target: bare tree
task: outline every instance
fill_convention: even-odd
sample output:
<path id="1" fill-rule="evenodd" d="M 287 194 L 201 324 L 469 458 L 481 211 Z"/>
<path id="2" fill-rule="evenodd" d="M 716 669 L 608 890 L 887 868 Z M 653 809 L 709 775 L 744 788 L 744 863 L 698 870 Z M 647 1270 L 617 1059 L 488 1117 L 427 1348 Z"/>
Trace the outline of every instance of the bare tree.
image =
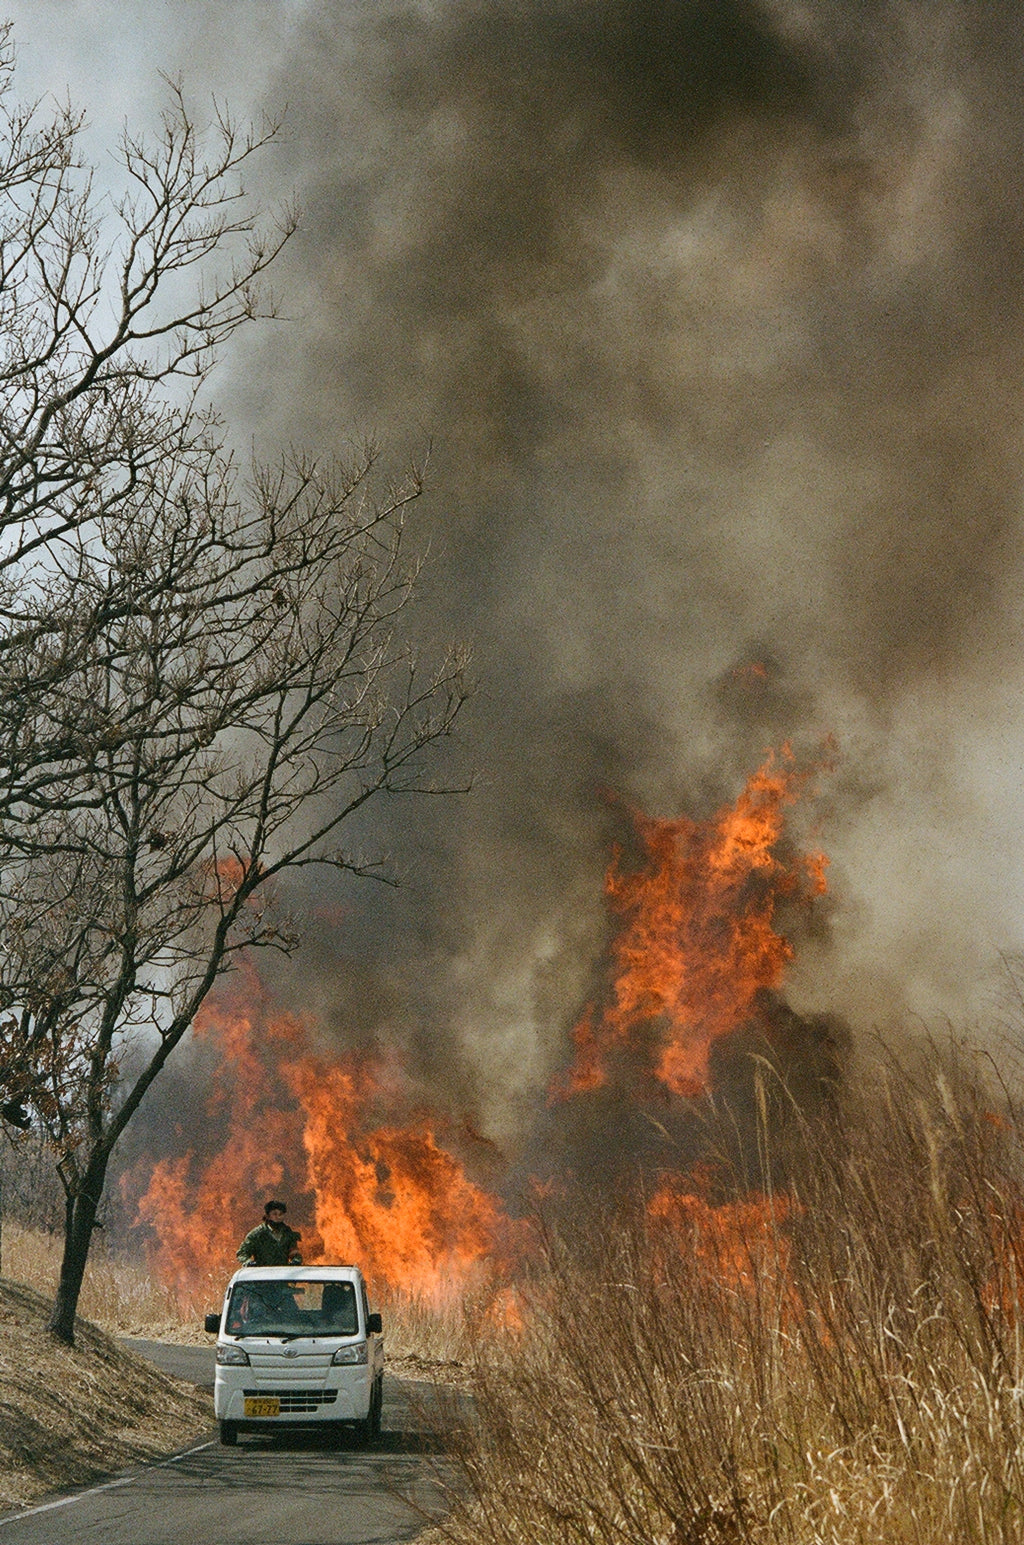
<path id="1" fill-rule="evenodd" d="M 78 665 L 61 683 L 69 702 L 89 702 L 114 726 L 110 745 L 97 736 L 91 761 L 52 787 L 52 805 L 21 830 L 0 897 L 0 1007 L 3 1011 L 4 1096 L 27 1107 L 50 1134 L 67 1198 L 65 1255 L 51 1328 L 68 1340 L 111 1151 L 217 978 L 241 950 L 268 945 L 288 951 L 297 943 L 273 904 L 272 883 L 282 872 L 317 863 L 360 874 L 379 873 L 382 860 L 346 850 L 340 830 L 370 799 L 427 790 L 426 753 L 451 730 L 463 698 L 460 659 L 451 653 L 425 674 L 395 634 L 415 578 L 401 562 L 402 514 L 418 483 L 379 499 L 364 496 L 365 465 L 327 480 L 303 464 L 264 474 L 236 501 L 229 481 L 175 483 L 126 527 L 98 522 L 92 544 L 104 538 L 103 554 L 78 553 L 73 575 L 57 577 L 52 597 L 58 609 L 65 589 L 116 570 L 130 599 L 133 575 L 144 603 L 123 606 L 82 645 Z M 126 738 L 119 731 L 125 721 L 146 728 Z"/>
<path id="2" fill-rule="evenodd" d="M 213 984 L 244 948 L 292 949 L 297 941 L 274 905 L 275 878 L 309 864 L 381 875 L 381 858 L 347 850 L 341 829 L 370 801 L 430 789 L 427 765 L 437 742 L 450 733 L 465 694 L 457 651 L 424 671 L 401 636 L 417 570 L 402 555 L 404 516 L 420 480 L 381 489 L 368 454 L 328 470 L 296 454 L 241 479 L 215 414 L 199 405 L 215 350 L 244 321 L 261 313 L 258 281 L 291 223 L 264 241 L 232 177 L 262 140 L 217 120 L 217 154 L 207 160 L 177 91 L 157 146 L 124 138 L 121 159 L 134 193 L 116 207 L 121 245 L 105 243 L 89 191 L 71 179 L 76 122 L 66 114 L 41 132 L 8 113 L 10 178 L 0 181 L 0 266 L 22 298 L 7 307 L 0 289 L 0 741 L 6 778 L 0 793 L 0 1115 L 47 1132 L 65 1196 L 65 1253 L 50 1329 L 68 1342 L 111 1153 Z M 209 259 L 238 237 L 244 249 L 223 280 L 205 278 Z M 181 272 L 202 263 L 205 287 L 181 304 Z M 169 281 L 179 303 L 164 314 L 157 304 Z"/>
<path id="3" fill-rule="evenodd" d="M 82 118 L 67 106 L 46 114 L 37 103 L 23 108 L 13 98 L 14 60 L 9 27 L 0 27 L 0 735 L 4 748 L 0 808 L 34 801 L 45 810 L 52 776 L 59 777 L 94 738 L 87 708 L 77 724 L 53 719 L 40 706 L 75 660 L 78 639 L 126 600 L 123 577 L 112 569 L 104 586 L 73 593 L 74 623 L 49 611 L 46 575 L 56 553 L 69 565 L 95 519 L 131 521 L 152 489 L 158 496 L 171 467 L 203 457 L 223 434 L 204 393 L 219 347 L 244 323 L 276 312 L 262 278 L 296 226 L 293 210 L 263 222 L 240 181 L 246 165 L 276 137 L 277 124 L 241 128 L 220 112 L 207 134 L 197 131 L 179 86 L 172 83 L 160 131 L 152 141 L 124 132 L 108 176 L 116 191 L 99 193 L 79 151 Z"/>

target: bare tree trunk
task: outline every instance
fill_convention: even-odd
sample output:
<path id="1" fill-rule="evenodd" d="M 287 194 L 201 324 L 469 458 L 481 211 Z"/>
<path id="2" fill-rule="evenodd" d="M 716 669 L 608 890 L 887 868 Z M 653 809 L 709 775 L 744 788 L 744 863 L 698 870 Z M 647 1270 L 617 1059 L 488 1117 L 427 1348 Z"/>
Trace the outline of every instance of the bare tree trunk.
<path id="1" fill-rule="evenodd" d="M 73 1346 L 75 1318 L 99 1203 L 105 1178 L 106 1158 L 99 1163 L 94 1160 L 87 1169 L 78 1190 L 66 1199 L 64 1248 L 59 1280 L 48 1328 L 61 1341 Z"/>

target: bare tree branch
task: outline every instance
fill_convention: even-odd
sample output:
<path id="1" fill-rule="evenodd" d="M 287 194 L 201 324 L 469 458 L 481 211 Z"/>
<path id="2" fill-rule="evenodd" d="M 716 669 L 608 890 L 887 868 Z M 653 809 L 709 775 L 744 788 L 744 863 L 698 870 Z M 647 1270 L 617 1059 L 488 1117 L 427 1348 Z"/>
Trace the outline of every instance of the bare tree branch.
<path id="1" fill-rule="evenodd" d="M 68 1340 L 111 1151 L 219 976 L 248 948 L 294 949 L 298 941 L 273 901 L 278 876 L 312 864 L 384 878 L 383 856 L 354 856 L 341 841 L 344 825 L 370 802 L 434 789 L 428 770 L 465 700 L 464 659 L 456 649 L 425 666 L 403 638 L 418 567 L 403 555 L 405 514 L 422 489 L 418 473 L 392 488 L 377 480 L 373 448 L 330 467 L 295 452 L 242 478 L 204 393 L 217 352 L 244 322 L 275 314 L 263 277 L 294 228 L 293 210 L 266 224 L 245 197 L 241 175 L 278 126 L 240 127 L 218 108 L 209 134 L 199 134 L 176 81 L 157 136 L 124 134 L 118 151 L 125 191 L 106 215 L 77 152 L 80 121 L 68 107 L 49 117 L 10 106 L 11 55 L 0 32 L 0 948 L 0 1119 L 46 1131 L 67 1201 L 65 1256 L 51 1328 Z"/>

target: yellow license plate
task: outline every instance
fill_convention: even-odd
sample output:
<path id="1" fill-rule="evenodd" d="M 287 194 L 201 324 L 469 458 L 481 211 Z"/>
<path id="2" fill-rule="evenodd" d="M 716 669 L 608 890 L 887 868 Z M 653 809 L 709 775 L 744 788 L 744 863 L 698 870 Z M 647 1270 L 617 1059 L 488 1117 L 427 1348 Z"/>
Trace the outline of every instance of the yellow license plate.
<path id="1" fill-rule="evenodd" d="M 280 1415 L 280 1399 L 276 1397 L 247 1397 L 244 1401 L 244 1417 L 275 1417 Z"/>

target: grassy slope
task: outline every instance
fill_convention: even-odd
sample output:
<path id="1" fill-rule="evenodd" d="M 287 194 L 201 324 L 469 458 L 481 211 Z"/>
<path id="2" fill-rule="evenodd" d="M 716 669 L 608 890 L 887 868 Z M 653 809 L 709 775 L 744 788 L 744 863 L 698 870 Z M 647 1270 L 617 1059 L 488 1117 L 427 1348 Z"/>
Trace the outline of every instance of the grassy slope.
<path id="1" fill-rule="evenodd" d="M 78 1321 L 75 1348 L 60 1345 L 44 1329 L 50 1301 L 28 1287 L 0 1278 L 0 1510 L 29 1502 L 48 1491 L 80 1485 L 135 1463 L 175 1451 L 212 1425 L 212 1398 L 158 1371 L 87 1321 Z"/>
<path id="2" fill-rule="evenodd" d="M 44 1330 L 59 1269 L 60 1240 L 5 1219 L 3 1230 L 3 1265 L 18 1281 L 0 1276 L 0 1510 L 30 1501 L 47 1491 L 82 1484 L 135 1462 L 179 1449 L 213 1423 L 212 1399 L 164 1375 L 126 1350 L 115 1336 L 141 1336 L 168 1342 L 213 1345 L 201 1324 L 202 1309 L 219 1306 L 224 1278 L 216 1276 L 194 1302 L 179 1303 L 141 1263 L 110 1258 L 103 1247 L 93 1250 L 80 1304 L 94 1323 L 80 1319 L 76 1349 L 62 1348 Z M 388 1370 L 402 1378 L 459 1386 L 465 1383 L 465 1323 L 456 1294 L 429 1307 L 405 1295 L 392 1295 L 384 1304 Z"/>

